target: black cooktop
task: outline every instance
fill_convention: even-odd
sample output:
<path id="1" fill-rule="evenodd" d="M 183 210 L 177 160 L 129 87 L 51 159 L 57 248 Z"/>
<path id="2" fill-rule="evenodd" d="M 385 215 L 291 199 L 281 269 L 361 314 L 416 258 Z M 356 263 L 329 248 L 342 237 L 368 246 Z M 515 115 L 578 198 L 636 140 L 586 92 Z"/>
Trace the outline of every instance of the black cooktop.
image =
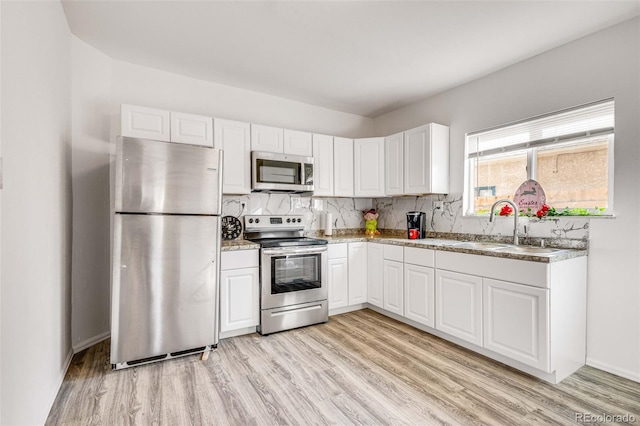
<path id="1" fill-rule="evenodd" d="M 249 239 L 253 242 L 261 245 L 262 248 L 289 247 L 305 246 L 320 245 L 325 245 L 328 243 L 326 240 L 311 238 L 302 237 L 304 238 L 261 238 Z"/>

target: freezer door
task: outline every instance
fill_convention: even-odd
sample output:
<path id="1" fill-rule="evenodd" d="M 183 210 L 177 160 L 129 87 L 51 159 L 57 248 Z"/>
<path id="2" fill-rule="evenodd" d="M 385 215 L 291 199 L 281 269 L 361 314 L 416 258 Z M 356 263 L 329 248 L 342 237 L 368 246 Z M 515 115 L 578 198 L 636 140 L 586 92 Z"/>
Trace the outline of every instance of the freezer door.
<path id="1" fill-rule="evenodd" d="M 111 364 L 116 364 L 216 344 L 218 340 L 218 326 L 217 321 L 219 262 L 219 218 L 213 216 L 143 215 L 116 214 L 114 220 L 114 250 L 112 296 Z"/>
<path id="2" fill-rule="evenodd" d="M 222 151 L 211 148 L 123 137 L 118 139 L 116 151 L 115 196 L 115 212 L 194 214 L 220 215 L 221 211 L 222 183 Z"/>

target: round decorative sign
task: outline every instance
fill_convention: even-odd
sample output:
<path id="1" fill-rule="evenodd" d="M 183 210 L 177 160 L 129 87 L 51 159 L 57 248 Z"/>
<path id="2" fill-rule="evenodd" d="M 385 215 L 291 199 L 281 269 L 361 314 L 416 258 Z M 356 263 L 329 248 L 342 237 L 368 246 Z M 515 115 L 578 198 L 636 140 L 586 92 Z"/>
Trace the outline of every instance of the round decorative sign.
<path id="1" fill-rule="evenodd" d="M 538 211 L 546 201 L 546 196 L 544 190 L 538 182 L 534 180 L 528 180 L 523 183 L 520 186 L 517 190 L 514 197 L 514 202 L 520 211 L 525 212 L 529 211 L 534 213 Z"/>
<path id="2" fill-rule="evenodd" d="M 241 223 L 239 219 L 233 216 L 224 216 L 221 221 L 221 225 L 222 237 L 225 240 L 232 240 L 238 238 L 242 231 L 242 227 Z"/>

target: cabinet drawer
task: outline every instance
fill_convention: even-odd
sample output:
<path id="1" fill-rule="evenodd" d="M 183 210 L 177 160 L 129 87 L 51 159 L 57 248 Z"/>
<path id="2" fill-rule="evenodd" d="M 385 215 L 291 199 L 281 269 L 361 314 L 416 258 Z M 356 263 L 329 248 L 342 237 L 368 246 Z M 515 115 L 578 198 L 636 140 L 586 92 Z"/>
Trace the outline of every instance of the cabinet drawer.
<path id="1" fill-rule="evenodd" d="M 385 244 L 383 250 L 383 256 L 385 260 L 391 260 L 401 262 L 403 262 L 403 246 L 389 245 Z"/>
<path id="2" fill-rule="evenodd" d="M 240 250 L 238 251 L 221 252 L 221 270 L 225 270 L 259 267 L 259 250 Z"/>
<path id="3" fill-rule="evenodd" d="M 328 259 L 346 258 L 348 254 L 348 247 L 347 243 L 341 243 L 337 244 L 328 244 Z"/>
<path id="4" fill-rule="evenodd" d="M 438 269 L 468 274 L 534 286 L 542 288 L 549 288 L 548 271 L 548 263 L 492 257 L 488 256 L 461 253 L 438 251 L 435 256 L 435 267 Z"/>
<path id="5" fill-rule="evenodd" d="M 408 264 L 412 264 L 416 265 L 429 267 L 433 267 L 435 262 L 434 259 L 434 251 L 429 249 L 416 248 L 412 247 L 404 247 L 404 262 Z"/>

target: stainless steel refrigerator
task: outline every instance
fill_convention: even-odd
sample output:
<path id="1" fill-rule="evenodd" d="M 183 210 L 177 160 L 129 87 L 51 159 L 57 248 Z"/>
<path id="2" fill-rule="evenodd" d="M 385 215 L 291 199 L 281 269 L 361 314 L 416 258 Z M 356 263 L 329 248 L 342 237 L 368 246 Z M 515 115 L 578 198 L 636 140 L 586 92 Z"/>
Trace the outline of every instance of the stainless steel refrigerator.
<path id="1" fill-rule="evenodd" d="M 209 350 L 218 344 L 218 318 L 221 202 L 222 186 L 222 151 L 210 148 L 124 137 L 117 141 L 115 162 L 112 271 L 111 364 L 116 369 Z"/>

